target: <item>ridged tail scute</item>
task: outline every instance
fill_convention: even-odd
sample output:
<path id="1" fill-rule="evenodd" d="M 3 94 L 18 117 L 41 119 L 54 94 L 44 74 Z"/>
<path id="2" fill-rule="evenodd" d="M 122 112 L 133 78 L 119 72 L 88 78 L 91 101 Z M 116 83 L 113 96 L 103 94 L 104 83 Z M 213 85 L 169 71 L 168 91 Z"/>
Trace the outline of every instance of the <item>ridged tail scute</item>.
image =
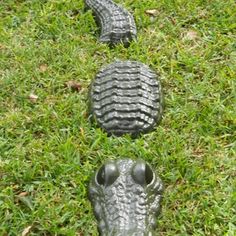
<path id="1" fill-rule="evenodd" d="M 133 17 L 127 10 L 113 2 L 112 0 L 85 0 L 86 8 L 92 9 L 95 16 L 96 21 L 100 27 L 101 31 L 100 36 L 100 42 L 109 44 L 111 46 L 121 43 L 123 43 L 125 47 L 129 46 L 130 42 L 136 39 L 137 35 L 136 25 Z"/>
<path id="2" fill-rule="evenodd" d="M 146 133 L 153 129 L 161 121 L 163 110 L 163 99 L 161 85 L 155 72 L 153 71 L 147 66 L 139 62 L 133 61 L 117 61 L 100 70 L 91 84 L 89 97 L 90 101 L 90 108 L 89 110 L 90 114 L 102 129 L 111 134 L 119 136 L 121 135 L 128 134 L 135 137 L 142 133 Z"/>

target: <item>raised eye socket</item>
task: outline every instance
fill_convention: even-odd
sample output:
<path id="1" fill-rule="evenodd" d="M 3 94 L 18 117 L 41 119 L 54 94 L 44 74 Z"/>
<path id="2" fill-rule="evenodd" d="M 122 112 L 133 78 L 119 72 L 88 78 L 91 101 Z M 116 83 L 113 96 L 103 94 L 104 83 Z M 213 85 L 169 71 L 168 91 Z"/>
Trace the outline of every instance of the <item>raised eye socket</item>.
<path id="1" fill-rule="evenodd" d="M 99 185 L 108 186 L 114 183 L 115 181 L 119 176 L 119 172 L 116 165 L 113 163 L 108 163 L 104 165 L 98 170 L 98 171 L 96 175 L 96 180 Z"/>
<path id="2" fill-rule="evenodd" d="M 153 172 L 149 165 L 141 161 L 134 165 L 134 166 L 131 174 L 135 182 L 143 186 L 147 185 L 151 183 L 153 179 Z"/>

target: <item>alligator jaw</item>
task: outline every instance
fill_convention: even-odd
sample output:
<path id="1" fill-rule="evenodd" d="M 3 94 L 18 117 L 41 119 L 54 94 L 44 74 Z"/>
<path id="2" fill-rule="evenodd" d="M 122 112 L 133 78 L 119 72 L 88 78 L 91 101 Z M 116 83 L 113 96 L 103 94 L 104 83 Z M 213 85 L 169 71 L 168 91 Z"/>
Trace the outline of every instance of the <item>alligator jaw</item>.
<path id="1" fill-rule="evenodd" d="M 104 230 L 104 227 L 99 229 L 100 236 L 153 236 L 153 231 L 151 231 L 148 229 L 132 228 L 134 229 L 125 229 L 125 230 L 120 227 L 122 229 L 115 228 L 117 229 L 108 229 Z"/>
<path id="2" fill-rule="evenodd" d="M 146 228 L 141 228 L 143 229 L 138 228 L 133 225 L 131 225 L 132 229 L 130 228 L 126 228 L 125 230 L 123 226 L 117 226 L 114 230 L 114 228 L 112 229 L 108 227 L 106 229 L 103 227 L 104 228 L 99 228 L 102 230 L 98 232 L 101 233 L 98 235 L 103 236 L 153 236 L 153 231 Z M 105 229 L 105 231 L 103 230 Z"/>
<path id="3" fill-rule="evenodd" d="M 138 230 L 133 231 L 132 229 L 131 231 L 129 230 L 127 231 L 111 232 L 110 232 L 106 234 L 102 234 L 100 235 L 107 236 L 153 236 L 152 232 L 142 232 Z"/>

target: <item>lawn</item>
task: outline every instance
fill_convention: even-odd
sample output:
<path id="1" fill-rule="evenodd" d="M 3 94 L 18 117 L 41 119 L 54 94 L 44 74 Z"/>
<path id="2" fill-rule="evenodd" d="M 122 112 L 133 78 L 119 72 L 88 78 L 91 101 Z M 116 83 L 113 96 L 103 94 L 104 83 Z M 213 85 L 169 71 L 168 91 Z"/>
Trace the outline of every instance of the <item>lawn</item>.
<path id="1" fill-rule="evenodd" d="M 138 40 L 126 48 L 120 45 L 111 49 L 107 46 L 98 42 L 99 31 L 90 11 L 85 13 L 83 0 L 0 0 L 0 232 L 0 236 L 27 235 L 81 235 L 98 235 L 91 205 L 87 198 L 87 186 L 93 172 L 107 159 L 116 159 L 122 157 L 141 158 L 149 162 L 159 174 L 165 184 L 163 208 L 155 235 L 168 236 L 203 235 L 236 236 L 236 98 L 236 3 L 232 0 L 210 0 L 200 1 L 174 0 L 116 1 L 122 4 L 134 15 L 138 30 Z M 148 65 L 158 73 L 164 90 L 165 108 L 162 122 L 154 131 L 134 140 L 128 136 L 116 138 L 110 136 L 88 121 L 87 104 L 88 86 L 100 68 L 117 59 L 130 59 L 140 61 Z M 77 89 L 70 88 L 71 81 L 77 81 Z"/>

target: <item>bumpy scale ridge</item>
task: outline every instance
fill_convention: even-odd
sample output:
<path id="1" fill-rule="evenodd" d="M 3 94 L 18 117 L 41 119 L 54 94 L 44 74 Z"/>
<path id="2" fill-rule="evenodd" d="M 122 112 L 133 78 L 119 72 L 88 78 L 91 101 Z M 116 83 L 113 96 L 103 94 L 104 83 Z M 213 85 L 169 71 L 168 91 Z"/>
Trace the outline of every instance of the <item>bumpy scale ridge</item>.
<path id="1" fill-rule="evenodd" d="M 130 134 L 133 136 L 137 136 L 141 133 L 145 133 L 153 129 L 156 124 L 160 122 L 163 110 L 163 100 L 161 86 L 156 74 L 147 66 L 139 62 L 133 61 L 117 61 L 100 70 L 90 87 L 90 114 L 104 130 L 111 134 L 117 135 Z"/>
<path id="2" fill-rule="evenodd" d="M 144 161 L 137 161 L 129 159 L 117 159 L 119 160 L 106 162 L 96 173 L 91 180 L 89 187 L 89 198 L 93 205 L 96 218 L 98 221 L 98 228 L 101 236 L 106 236 L 110 235 L 117 236 L 143 236 L 147 235 L 152 236 L 155 228 L 156 228 L 156 219 L 161 210 L 161 203 L 164 186 L 161 180 L 156 173 L 151 170 Z M 150 182 L 145 181 L 147 171 L 152 175 Z M 98 183 L 98 174 L 102 168 L 101 176 L 105 178 Z M 136 168 L 138 177 L 138 182 L 134 174 L 134 169 Z M 111 167 L 105 167 L 109 165 Z"/>
<path id="3" fill-rule="evenodd" d="M 112 46 L 122 42 L 126 46 L 128 46 L 132 40 L 136 39 L 137 32 L 135 22 L 133 17 L 127 10 L 113 2 L 112 0 L 85 0 L 85 3 L 88 9 L 89 7 L 94 12 L 97 22 L 101 28 L 100 42 L 106 43 Z"/>

